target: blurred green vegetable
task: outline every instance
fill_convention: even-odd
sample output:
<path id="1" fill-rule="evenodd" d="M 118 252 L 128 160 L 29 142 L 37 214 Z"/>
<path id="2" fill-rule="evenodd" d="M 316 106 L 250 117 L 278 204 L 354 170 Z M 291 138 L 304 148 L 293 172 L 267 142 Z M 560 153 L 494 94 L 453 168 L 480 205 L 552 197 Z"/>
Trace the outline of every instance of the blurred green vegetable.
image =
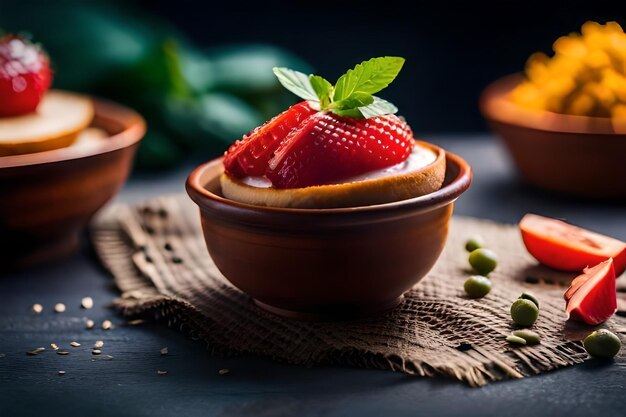
<path id="1" fill-rule="evenodd" d="M 11 5 L 3 4 L 0 16 L 0 27 L 13 32 L 29 31 L 47 49 L 51 57 L 55 74 L 54 87 L 85 92 L 109 98 L 134 108 L 147 119 L 149 130 L 139 150 L 136 165 L 145 168 L 159 169 L 175 165 L 191 153 L 205 159 L 221 155 L 232 142 L 295 102 L 293 97 L 280 87 L 271 70 L 273 66 L 284 66 L 306 72 L 311 70 L 305 63 L 290 53 L 272 46 L 251 44 L 220 46 L 203 50 L 193 45 L 171 26 L 122 1 L 117 8 L 114 2 L 95 1 L 89 2 L 58 0 L 49 4 L 32 0 L 25 0 Z"/>

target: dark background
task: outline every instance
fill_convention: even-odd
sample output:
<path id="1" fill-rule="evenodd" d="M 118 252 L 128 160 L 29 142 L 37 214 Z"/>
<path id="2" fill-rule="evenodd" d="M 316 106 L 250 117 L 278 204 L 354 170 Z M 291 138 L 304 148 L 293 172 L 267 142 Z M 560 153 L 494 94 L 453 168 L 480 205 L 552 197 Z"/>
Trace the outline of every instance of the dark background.
<path id="1" fill-rule="evenodd" d="M 415 1 L 410 8 L 395 0 L 373 3 L 350 1 L 321 2 L 303 1 L 275 2 L 268 1 L 248 2 L 233 1 L 205 2 L 186 0 L 142 0 L 139 6 L 170 21 L 197 43 L 207 45 L 251 41 L 275 44 L 287 48 L 309 62 L 321 74 L 333 81 L 346 69 L 363 60 L 379 55 L 399 55 L 408 59 L 398 80 L 382 93 L 383 97 L 393 102 L 408 119 L 416 132 L 481 131 L 487 129 L 477 110 L 478 97 L 485 86 L 500 76 L 522 70 L 528 56 L 538 50 L 549 52 L 553 41 L 558 37 L 579 29 L 586 20 L 595 20 L 601 23 L 612 20 L 626 24 L 626 2 L 612 1 Z"/>

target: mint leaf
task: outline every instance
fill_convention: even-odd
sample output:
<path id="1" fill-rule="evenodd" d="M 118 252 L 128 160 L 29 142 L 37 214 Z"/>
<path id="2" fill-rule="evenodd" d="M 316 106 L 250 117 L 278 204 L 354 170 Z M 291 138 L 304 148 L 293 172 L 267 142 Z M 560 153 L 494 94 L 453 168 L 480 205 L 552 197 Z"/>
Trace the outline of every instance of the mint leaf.
<path id="1" fill-rule="evenodd" d="M 374 98 L 371 94 L 360 92 L 356 92 L 347 98 L 343 100 L 334 102 L 329 108 L 335 109 L 334 108 L 343 110 L 350 109 L 357 109 L 355 108 L 366 106 L 374 103 Z"/>
<path id="2" fill-rule="evenodd" d="M 399 110 L 396 106 L 389 102 L 379 98 L 373 95 L 373 103 L 363 107 L 358 107 L 358 110 L 364 118 L 368 119 L 374 117 L 389 114 L 394 114 Z"/>
<path id="3" fill-rule="evenodd" d="M 279 81 L 285 88 L 298 96 L 306 100 L 310 100 L 319 101 L 319 99 L 309 80 L 309 76 L 303 73 L 282 67 L 274 67 L 273 70 Z"/>
<path id="4" fill-rule="evenodd" d="M 358 92 L 373 94 L 378 92 L 386 87 L 396 78 L 406 59 L 399 57 L 379 57 L 365 61 L 357 65 L 339 78 L 335 86 L 333 101 L 340 101 L 350 97 L 353 93 Z"/>
<path id="5" fill-rule="evenodd" d="M 331 83 L 324 78 L 320 76 L 314 75 L 310 75 L 309 80 L 312 87 L 319 99 L 321 104 L 321 108 L 324 109 L 330 104 L 333 87 Z"/>

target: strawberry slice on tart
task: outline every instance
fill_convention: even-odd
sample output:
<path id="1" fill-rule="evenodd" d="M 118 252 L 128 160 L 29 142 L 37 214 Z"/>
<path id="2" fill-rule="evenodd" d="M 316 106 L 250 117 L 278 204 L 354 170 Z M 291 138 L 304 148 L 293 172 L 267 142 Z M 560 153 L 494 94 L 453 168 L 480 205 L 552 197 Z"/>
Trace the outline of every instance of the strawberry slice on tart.
<path id="1" fill-rule="evenodd" d="M 224 174 L 221 179 L 222 191 L 227 198 L 250 204 L 285 207 L 322 208 L 376 204 L 410 198 L 432 192 L 441 187 L 445 173 L 445 151 L 432 145 L 416 141 L 406 121 L 394 115 L 398 109 L 390 103 L 372 95 L 388 85 L 398 74 L 405 60 L 397 57 L 381 57 L 362 62 L 339 78 L 334 85 L 318 75 L 308 75 L 284 68 L 275 68 L 274 72 L 283 86 L 305 100 L 282 113 L 231 146 L 224 158 Z"/>

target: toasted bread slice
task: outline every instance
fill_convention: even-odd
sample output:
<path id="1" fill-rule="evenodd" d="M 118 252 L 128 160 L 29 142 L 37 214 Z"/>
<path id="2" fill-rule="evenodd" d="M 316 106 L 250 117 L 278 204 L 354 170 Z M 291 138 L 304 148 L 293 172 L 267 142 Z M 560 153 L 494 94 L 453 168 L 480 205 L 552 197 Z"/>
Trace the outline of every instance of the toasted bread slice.
<path id="1" fill-rule="evenodd" d="M 90 124 L 94 116 L 94 106 L 91 100 L 87 97 L 71 93 L 56 90 L 52 90 L 45 95 L 38 107 L 37 112 L 30 114 L 14 117 L 0 118 L 0 156 L 4 156 L 31 153 L 61 148 L 71 145 L 76 139 L 82 130 Z"/>
<path id="2" fill-rule="evenodd" d="M 335 184 L 289 189 L 277 189 L 269 187 L 257 187 L 247 184 L 236 178 L 224 173 L 220 179 L 222 192 L 225 197 L 235 201 L 255 205 L 274 207 L 309 208 L 328 208 L 351 207 L 380 204 L 407 199 L 431 193 L 441 188 L 444 180 L 446 166 L 444 150 L 433 145 L 419 141 L 414 152 L 434 152 L 433 158 L 426 165 L 395 174 L 368 179 Z"/>

